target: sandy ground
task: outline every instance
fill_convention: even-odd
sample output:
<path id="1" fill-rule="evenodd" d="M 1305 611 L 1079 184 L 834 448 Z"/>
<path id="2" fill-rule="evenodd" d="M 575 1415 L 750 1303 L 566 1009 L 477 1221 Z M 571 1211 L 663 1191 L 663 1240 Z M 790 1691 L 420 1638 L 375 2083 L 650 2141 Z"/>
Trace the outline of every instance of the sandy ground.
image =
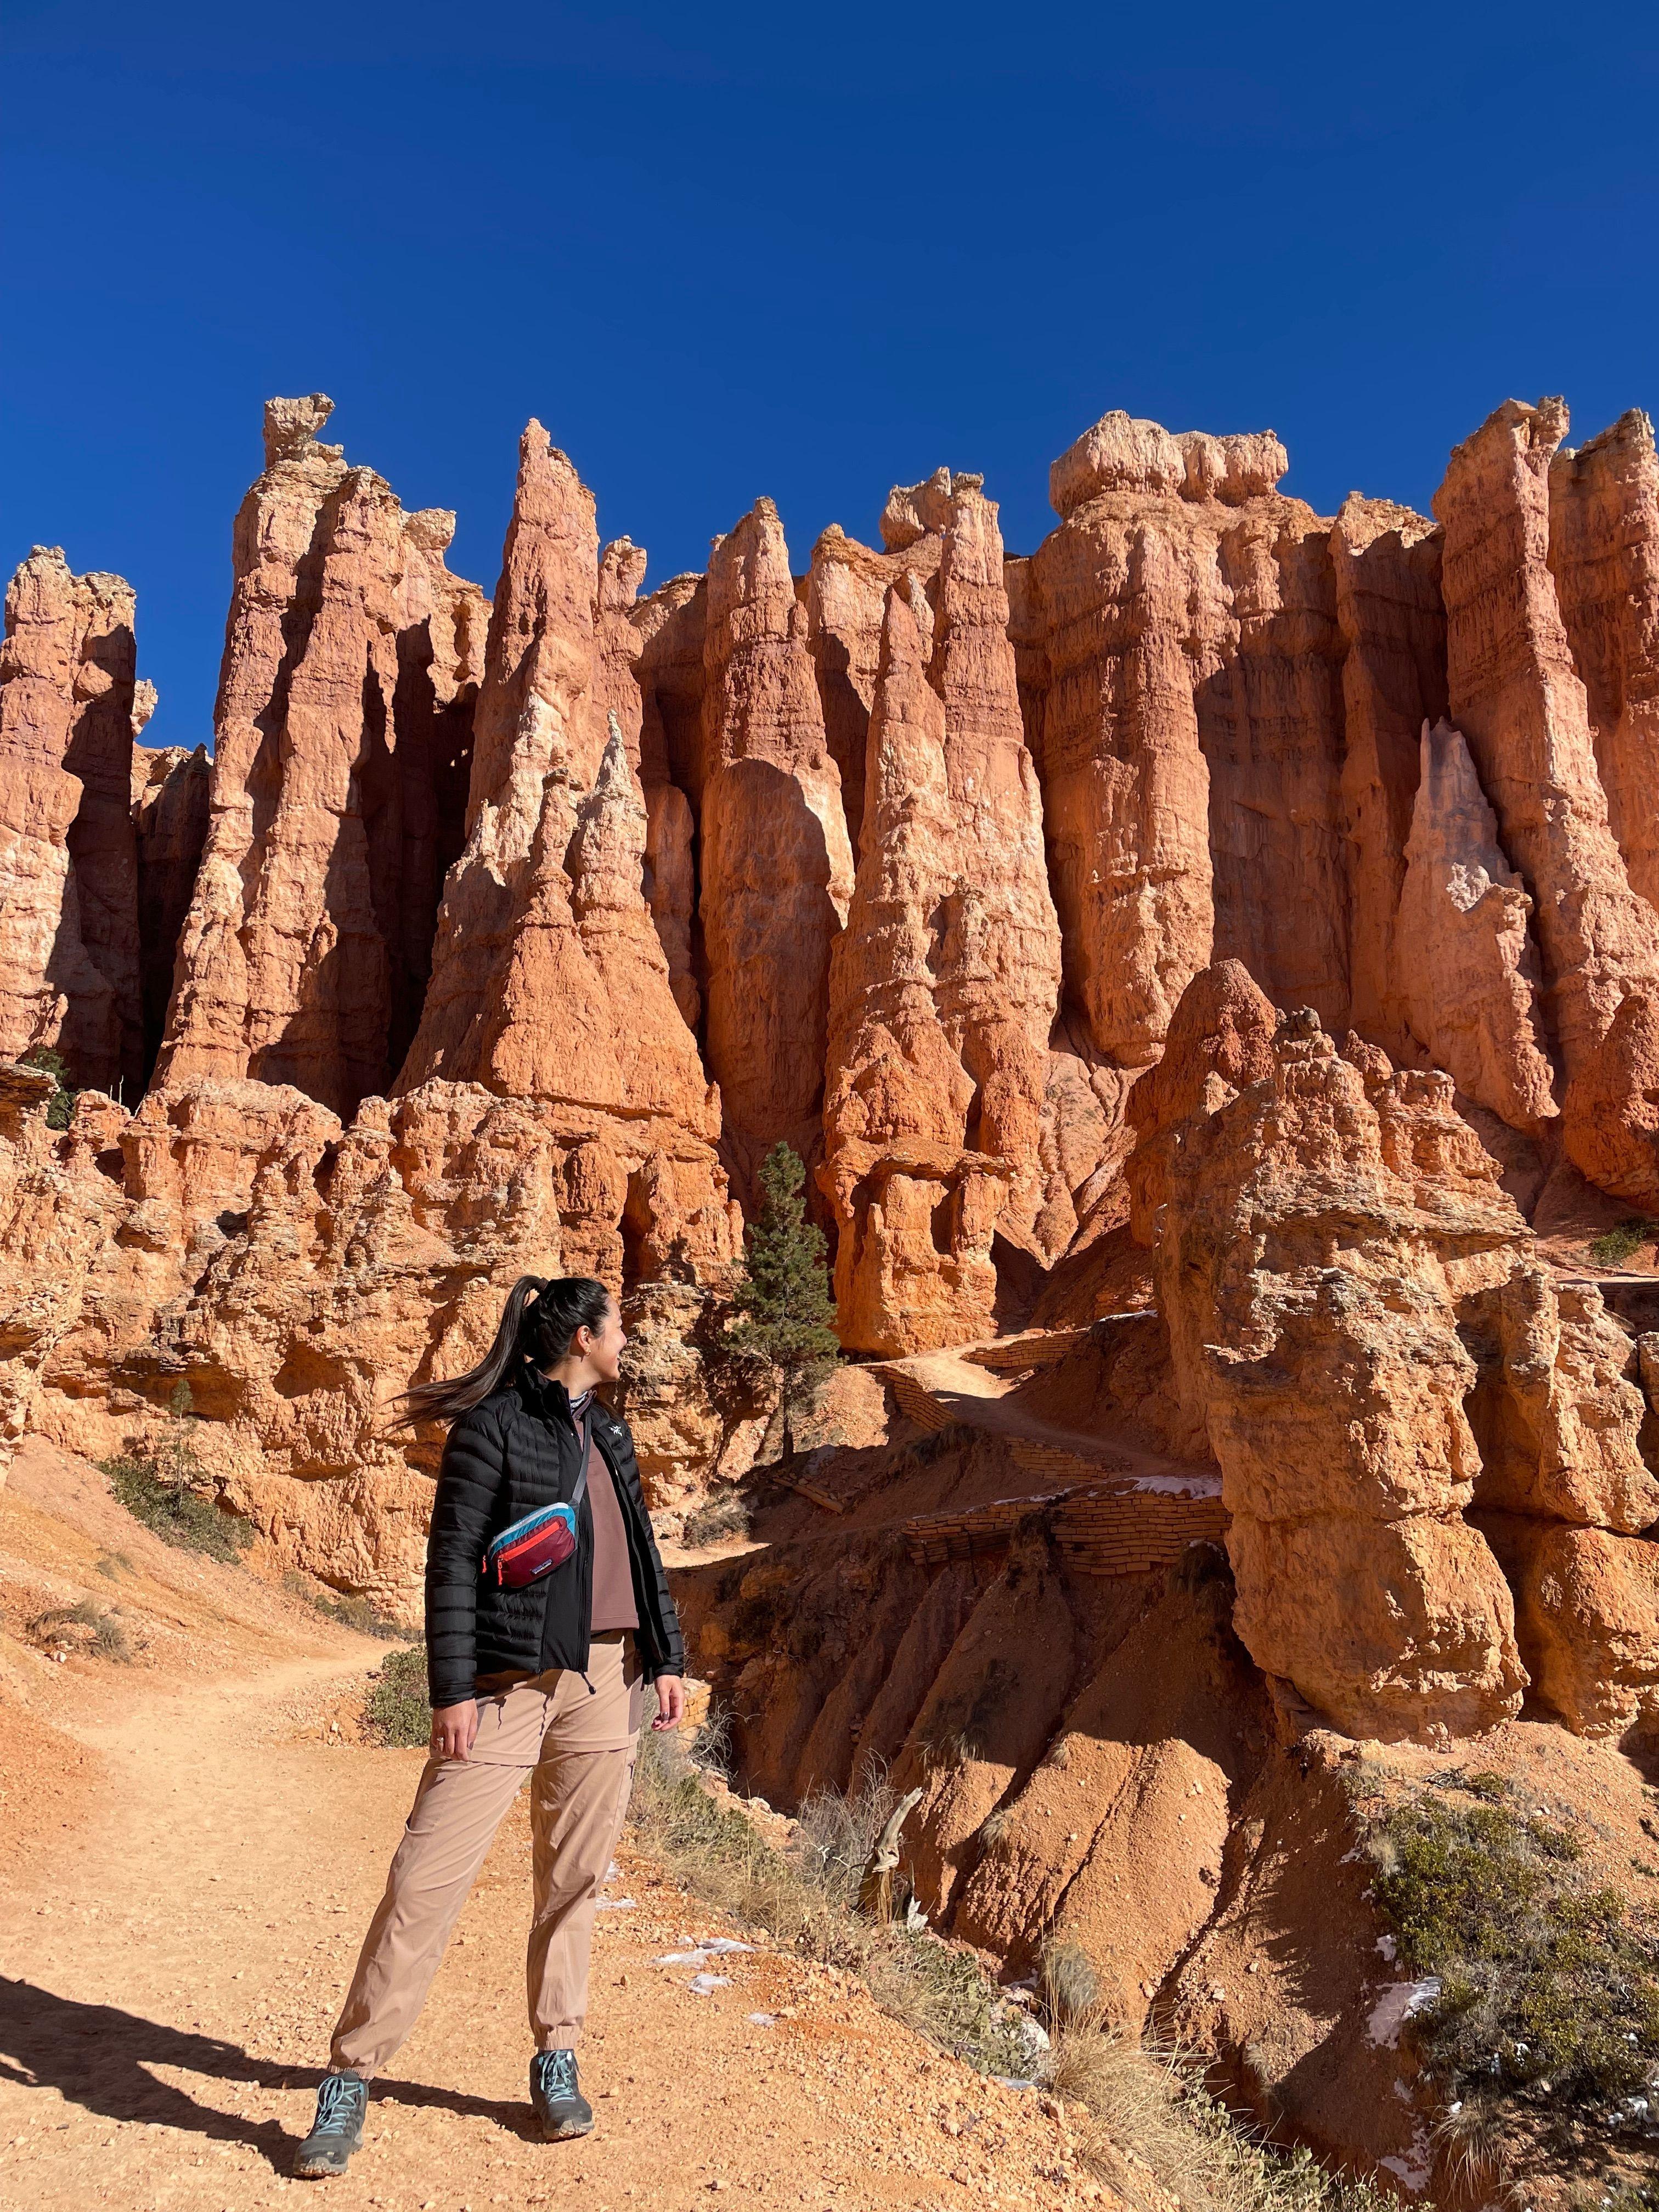
<path id="1" fill-rule="evenodd" d="M 0 1921 L 0 2206 L 44 2212 L 106 2203 L 134 2212 L 238 2212 L 323 2186 L 332 2205 L 441 2212 L 574 2201 L 586 2208 L 685 2207 L 717 2196 L 779 2206 L 1060 2206 L 1102 2198 L 1073 2159 L 1067 2117 L 1049 2100 L 988 2082 L 878 2014 L 860 1987 L 763 1948 L 729 1962 L 730 1985 L 702 1997 L 657 1956 L 712 1933 L 746 1935 L 664 1883 L 625 1844 L 596 1942 L 592 2013 L 581 2069 L 599 2125 L 582 2143 L 547 2146 L 530 2130 L 522 1956 L 530 1893 L 524 1801 L 504 1826 L 416 2033 L 375 2091 L 365 2148 L 343 2179 L 317 2185 L 288 2179 L 294 2148 L 309 2124 L 319 2060 L 417 1778 L 421 1757 L 328 1741 L 326 1716 L 362 1679 L 381 1648 L 313 1624 L 239 1570 L 188 1565 L 189 1591 L 144 1602 L 150 1540 L 133 1532 L 128 1620 L 211 1621 L 171 1665 L 40 1661 L 11 1643 L 0 1711 L 11 1747 L 43 1767 L 57 1744 L 66 1778 L 9 1794 Z M 46 1573 L 64 1590 L 89 1589 L 72 1530 L 55 1565 L 43 1559 L 52 1523 L 15 1498 L 0 1518 L 0 1579 Z M 92 1551 L 108 1539 L 107 1502 L 92 1498 Z"/>

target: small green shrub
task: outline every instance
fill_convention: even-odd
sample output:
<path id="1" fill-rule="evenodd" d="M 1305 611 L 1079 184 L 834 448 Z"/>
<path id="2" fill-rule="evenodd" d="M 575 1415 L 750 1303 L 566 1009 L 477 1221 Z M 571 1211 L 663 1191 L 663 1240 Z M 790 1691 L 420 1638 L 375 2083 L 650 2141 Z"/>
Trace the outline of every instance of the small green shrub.
<path id="1" fill-rule="evenodd" d="M 1608 1267 L 1623 1267 L 1643 1245 L 1654 1242 L 1655 1224 L 1640 1218 L 1629 1218 L 1590 1241 L 1587 1248 L 1590 1258 L 1599 1265 Z"/>
<path id="2" fill-rule="evenodd" d="M 24 1056 L 19 1065 L 33 1067 L 52 1077 L 57 1087 L 47 1103 L 46 1116 L 47 1127 L 58 1131 L 70 1127 L 78 1092 L 67 1080 L 67 1065 L 62 1054 L 49 1048 L 37 1047 Z"/>
<path id="3" fill-rule="evenodd" d="M 1605 2186 L 1595 2183 L 1582 2187 L 1571 2200 L 1575 2212 L 1659 2212 L 1659 2186 L 1612 2181 Z"/>
<path id="4" fill-rule="evenodd" d="M 427 1654 L 423 1642 L 389 1654 L 374 1678 L 366 1702 L 365 1717 L 371 1731 L 382 1744 L 390 1747 L 426 1747 L 431 1737 L 431 1711 L 427 1691 Z"/>
<path id="5" fill-rule="evenodd" d="M 1437 1790 L 1473 1796 L 1491 1805 L 1501 1805 L 1515 1793 L 1512 1783 L 1493 1770 L 1469 1771 L 1460 1766 L 1433 1772 L 1425 1778 L 1428 1787 Z M 1360 1761 L 1357 1764 L 1371 1765 L 1383 1786 L 1394 1780 L 1397 1771 L 1382 1760 Z M 1388 1795 L 1386 1785 L 1360 1795 Z"/>
<path id="6" fill-rule="evenodd" d="M 325 1618 L 351 1631 L 385 1641 L 394 1641 L 406 1633 L 404 1626 L 380 1613 L 368 1598 L 359 1595 L 342 1594 L 316 1584 L 308 1576 L 291 1571 L 283 1577 L 283 1587 L 289 1594 L 305 1601 Z"/>
<path id="7" fill-rule="evenodd" d="M 747 1539 L 751 1526 L 751 1509 L 747 1500 L 732 1489 L 708 1499 L 686 1517 L 683 1528 L 683 1540 L 687 1548 L 704 1548 L 730 1538 Z"/>
<path id="8" fill-rule="evenodd" d="M 1651 1929 L 1634 1924 L 1628 1902 L 1613 1889 L 1592 1887 L 1579 1868 L 1580 1847 L 1564 1828 L 1486 1802 L 1463 1807 L 1426 1796 L 1395 1808 L 1371 1832 L 1377 1903 L 1395 1932 L 1401 1963 L 1414 1975 L 1438 1977 L 1439 1994 L 1411 2023 L 1426 2067 L 1456 2095 L 1503 2095 L 1534 2108 L 1553 2125 L 1643 2090 L 1659 2056 L 1659 1966 Z"/>
<path id="9" fill-rule="evenodd" d="M 153 1457 L 128 1454 L 99 1462 L 118 1501 L 140 1522 L 174 1547 L 193 1551 L 234 1565 L 252 1538 L 252 1526 L 232 1516 L 184 1484 L 170 1480 Z"/>
<path id="10" fill-rule="evenodd" d="M 955 1451 L 965 1449 L 974 1443 L 979 1432 L 962 1423 L 951 1422 L 936 1430 L 927 1431 L 902 1448 L 903 1460 L 909 1464 L 927 1466 Z"/>

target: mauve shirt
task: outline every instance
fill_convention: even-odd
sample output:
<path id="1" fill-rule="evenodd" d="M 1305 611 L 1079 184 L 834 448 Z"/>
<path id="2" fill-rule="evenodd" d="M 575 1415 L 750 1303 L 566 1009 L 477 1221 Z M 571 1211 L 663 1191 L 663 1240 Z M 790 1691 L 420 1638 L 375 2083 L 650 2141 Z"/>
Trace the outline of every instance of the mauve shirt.
<path id="1" fill-rule="evenodd" d="M 638 1621 L 625 1525 L 611 1472 L 602 1452 L 594 1445 L 588 1457 L 588 1492 L 592 1508 L 593 1537 L 592 1634 L 638 1628 Z M 589 1407 L 591 1392 L 572 1401 L 572 1413 L 579 1421 Z"/>

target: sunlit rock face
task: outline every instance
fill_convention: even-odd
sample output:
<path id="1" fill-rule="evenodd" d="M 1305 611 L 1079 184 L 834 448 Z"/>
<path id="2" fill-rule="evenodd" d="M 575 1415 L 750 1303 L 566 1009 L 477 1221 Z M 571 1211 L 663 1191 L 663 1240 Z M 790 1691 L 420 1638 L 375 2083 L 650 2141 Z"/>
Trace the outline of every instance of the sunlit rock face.
<path id="1" fill-rule="evenodd" d="M 869 731 L 864 847 L 848 924 L 832 961 L 823 1183 L 839 1231 L 836 1287 L 844 1341 L 862 1349 L 908 1350 L 991 1333 L 997 1289 L 991 1242 L 999 1223 L 1029 1229 L 1042 1203 L 1037 1160 L 1060 978 L 1060 939 L 1044 865 L 1041 798 L 1020 720 L 995 510 L 975 480 L 959 478 L 938 497 L 941 551 L 932 593 L 918 572 L 905 569 L 888 588 Z"/>

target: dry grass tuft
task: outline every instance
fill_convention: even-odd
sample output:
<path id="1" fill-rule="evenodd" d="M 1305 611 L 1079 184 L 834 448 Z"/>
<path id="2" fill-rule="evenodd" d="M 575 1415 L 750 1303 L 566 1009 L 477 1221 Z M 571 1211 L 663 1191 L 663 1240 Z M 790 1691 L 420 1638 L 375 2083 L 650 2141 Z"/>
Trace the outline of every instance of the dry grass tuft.
<path id="1" fill-rule="evenodd" d="M 1029 2047 L 1018 2020 L 972 1954 L 903 1922 L 879 1923 L 858 1910 L 859 1888 L 873 1845 L 896 1800 L 883 1781 L 873 1782 L 851 1797 L 823 1791 L 806 1801 L 788 1850 L 774 1849 L 745 1816 L 705 1788 L 702 1771 L 649 1732 L 641 1735 L 629 1820 L 642 1846 L 692 1892 L 803 1956 L 860 1975 L 882 2009 L 985 2072 L 1012 2076 L 1028 2063 Z M 707 1760 L 709 1747 L 700 1738 L 697 1753 Z"/>
<path id="2" fill-rule="evenodd" d="M 685 1517 L 682 1530 L 682 1541 L 687 1548 L 702 1549 L 730 1540 L 746 1540 L 750 1534 L 753 1512 L 749 1501 L 733 1488 L 710 1498 Z"/>
<path id="3" fill-rule="evenodd" d="M 42 1648 L 77 1651 L 86 1656 L 127 1664 L 132 1657 L 131 1646 L 122 1622 L 88 1596 L 70 1606 L 52 1608 L 33 1618 L 27 1626 L 30 1639 Z"/>
<path id="4" fill-rule="evenodd" d="M 1397 2212 L 1397 2199 L 1389 2191 L 1328 2173 L 1305 2148 L 1280 2153 L 1252 2136 L 1188 2075 L 1176 2054 L 1152 2052 L 1102 2029 L 1096 2021 L 1081 2020 L 1055 2033 L 1048 2075 L 1055 2093 L 1084 2106 L 1093 2124 L 1083 2146 L 1089 2163 L 1138 2212 L 1168 2212 L 1172 2201 L 1187 2212 Z"/>
<path id="5" fill-rule="evenodd" d="M 1098 1976 L 1086 1952 L 1075 1941 L 1052 1938 L 1043 1945 L 1039 1965 L 1039 1987 L 1050 2020 L 1062 2029 L 1078 2024 L 1097 2029 L 1101 2016 L 1101 1996 Z"/>
<path id="6" fill-rule="evenodd" d="M 1493 2100 L 1476 2096 L 1459 2101 L 1443 2112 L 1431 2131 L 1436 2191 L 1456 2202 L 1483 2205 L 1500 2200 L 1509 2177 L 1510 2153 L 1513 2147 L 1506 2133 L 1503 2114 Z"/>

